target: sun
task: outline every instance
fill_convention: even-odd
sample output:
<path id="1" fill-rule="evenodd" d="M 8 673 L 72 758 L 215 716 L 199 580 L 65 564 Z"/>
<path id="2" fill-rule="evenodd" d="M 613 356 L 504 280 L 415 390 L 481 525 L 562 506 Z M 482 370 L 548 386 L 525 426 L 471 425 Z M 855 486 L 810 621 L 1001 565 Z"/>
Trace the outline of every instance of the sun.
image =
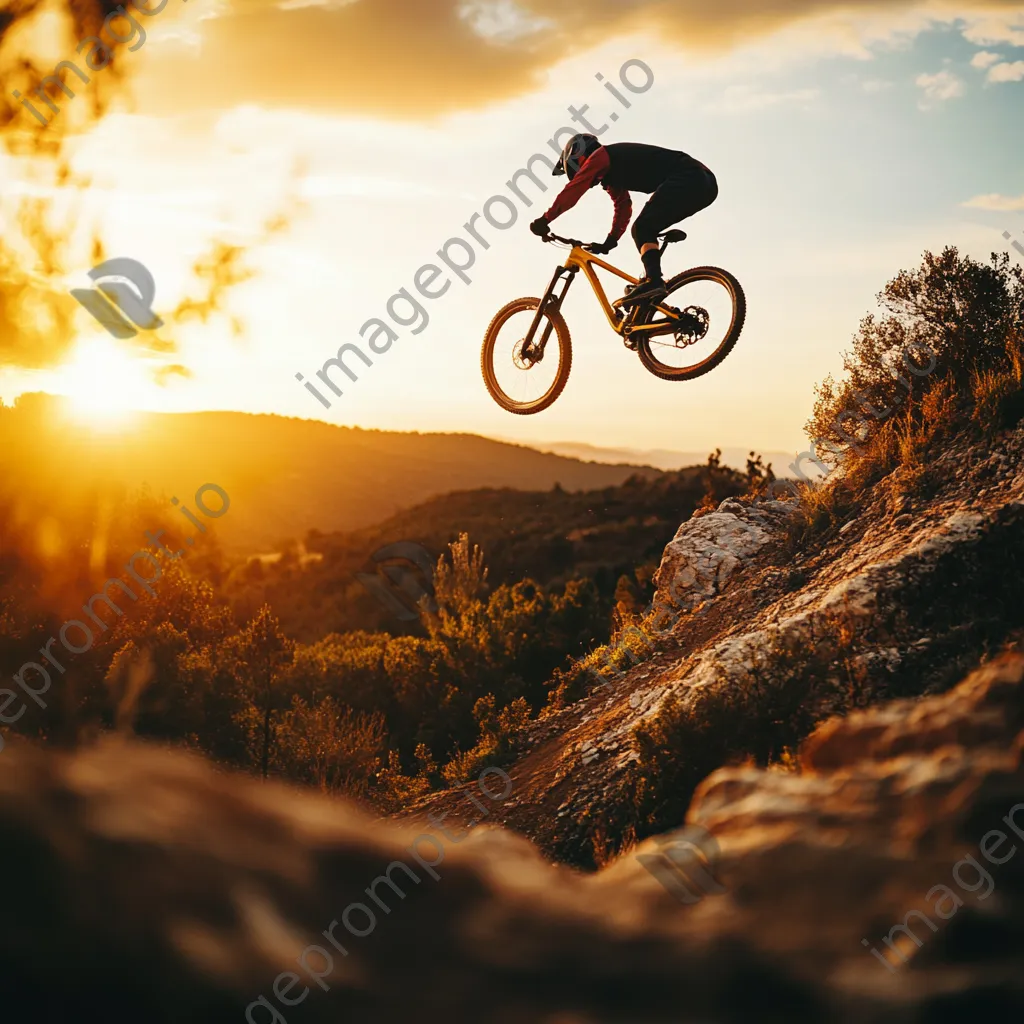
<path id="1" fill-rule="evenodd" d="M 128 422 L 151 386 L 141 362 L 130 355 L 113 339 L 97 336 L 80 340 L 76 346 L 69 361 L 61 367 L 59 375 L 59 390 L 69 398 L 73 414 L 97 427 L 120 427 Z"/>

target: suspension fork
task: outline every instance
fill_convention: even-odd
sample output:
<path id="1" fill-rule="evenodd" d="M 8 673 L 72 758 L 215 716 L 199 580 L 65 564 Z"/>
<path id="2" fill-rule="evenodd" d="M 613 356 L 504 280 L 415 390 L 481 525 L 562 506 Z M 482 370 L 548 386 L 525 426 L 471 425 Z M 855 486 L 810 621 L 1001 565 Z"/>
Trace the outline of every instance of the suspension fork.
<path id="1" fill-rule="evenodd" d="M 534 347 L 534 338 L 542 318 L 548 313 L 558 313 L 574 278 L 579 271 L 579 266 L 559 266 L 556 270 L 549 286 L 541 300 L 524 343 L 524 351 L 534 350 L 541 359 L 554 327 L 553 320 L 549 318 L 539 342 Z M 561 283 L 561 291 L 556 291 Z"/>

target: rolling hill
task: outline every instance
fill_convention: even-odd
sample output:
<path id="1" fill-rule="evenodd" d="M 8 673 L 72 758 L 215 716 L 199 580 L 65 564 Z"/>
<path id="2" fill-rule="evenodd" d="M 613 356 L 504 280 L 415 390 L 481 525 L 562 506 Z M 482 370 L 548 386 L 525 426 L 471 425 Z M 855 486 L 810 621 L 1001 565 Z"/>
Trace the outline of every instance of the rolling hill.
<path id="1" fill-rule="evenodd" d="M 305 552 L 293 546 L 283 559 L 253 561 L 235 575 L 226 590 L 242 615 L 248 617 L 265 601 L 271 605 L 289 634 L 309 642 L 328 633 L 357 629 L 396 629 L 396 622 L 356 579 L 358 572 L 376 573 L 373 552 L 404 541 L 424 546 L 433 561 L 463 532 L 483 550 L 492 586 L 530 578 L 542 585 L 559 587 L 571 579 L 589 578 L 595 582 L 604 607 L 610 612 L 618 578 L 640 572 L 645 584 L 680 522 L 687 519 L 710 489 L 718 500 L 744 491 L 747 480 L 733 470 L 695 467 L 647 479 L 636 475 L 619 486 L 573 493 L 558 487 L 539 492 L 489 488 L 451 493 L 433 498 L 357 531 L 313 532 L 305 540 Z"/>
<path id="2" fill-rule="evenodd" d="M 98 431 L 73 418 L 63 400 L 42 394 L 22 396 L 14 407 L 0 408 L 0 473 L 33 517 L 49 514 L 60 520 L 60 504 L 108 503 L 114 506 L 147 487 L 156 496 L 187 498 L 209 481 L 229 492 L 232 508 L 219 533 L 224 549 L 238 553 L 259 552 L 315 528 L 324 532 L 361 529 L 409 507 L 448 492 L 486 487 L 546 492 L 557 484 L 569 492 L 617 486 L 633 475 L 657 477 L 658 469 L 588 463 L 467 434 L 400 433 L 335 426 L 318 421 L 231 412 L 176 414 L 140 413 L 128 429 Z"/>

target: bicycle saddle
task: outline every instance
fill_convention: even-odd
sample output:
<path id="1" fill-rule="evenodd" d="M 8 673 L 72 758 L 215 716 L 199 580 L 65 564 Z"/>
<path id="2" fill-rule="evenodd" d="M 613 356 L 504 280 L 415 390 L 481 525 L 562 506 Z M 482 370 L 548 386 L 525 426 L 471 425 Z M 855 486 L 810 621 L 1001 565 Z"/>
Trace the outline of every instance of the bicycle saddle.
<path id="1" fill-rule="evenodd" d="M 688 237 L 686 231 L 675 229 L 656 236 L 661 239 L 667 244 L 685 241 Z"/>

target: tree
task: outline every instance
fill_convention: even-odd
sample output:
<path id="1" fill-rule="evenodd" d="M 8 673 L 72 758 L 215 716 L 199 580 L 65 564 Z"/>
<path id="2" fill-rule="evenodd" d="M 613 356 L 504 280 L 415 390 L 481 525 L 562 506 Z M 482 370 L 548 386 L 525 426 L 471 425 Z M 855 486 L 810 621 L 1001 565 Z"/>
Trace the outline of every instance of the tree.
<path id="1" fill-rule="evenodd" d="M 443 555 L 439 558 L 435 573 L 434 584 L 437 613 L 427 617 L 427 628 L 431 637 L 448 643 L 473 642 L 479 639 L 484 612 L 483 598 L 487 588 L 487 573 L 482 552 L 478 546 L 470 544 L 468 534 L 462 533 L 457 540 L 449 544 L 449 559 Z"/>
<path id="2" fill-rule="evenodd" d="M 1010 264 L 1008 255 L 994 255 L 988 265 L 960 255 L 956 248 L 946 248 L 938 257 L 926 251 L 922 265 L 916 271 L 903 271 L 887 285 L 878 298 L 885 315 L 880 318 L 870 314 L 862 321 L 851 351 L 844 356 L 845 378 L 838 382 L 830 376 L 818 387 L 814 411 L 806 429 L 811 438 L 826 449 L 819 457 L 836 465 L 850 449 L 858 449 L 905 409 L 908 417 L 920 419 L 922 397 L 943 387 L 959 407 L 970 403 L 978 379 L 988 374 L 1019 374 L 1024 327 L 1024 268 Z"/>
<path id="3" fill-rule="evenodd" d="M 214 756 L 231 758 L 239 753 L 232 717 L 240 708 L 238 685 L 217 653 L 235 629 L 230 611 L 216 601 L 211 585 L 192 576 L 185 563 L 160 555 L 161 575 L 153 588 L 155 593 L 133 603 L 123 601 L 125 614 L 113 621 L 108 631 L 100 634 L 96 648 L 98 656 L 108 659 L 102 696 L 104 717 L 112 718 L 120 729 L 132 728 L 139 734 L 173 741 L 186 740 Z"/>
<path id="4" fill-rule="evenodd" d="M 281 632 L 279 622 L 265 604 L 230 642 L 230 654 L 238 670 L 243 671 L 247 678 L 253 705 L 259 708 L 261 723 L 260 750 L 259 762 L 262 778 L 268 777 L 274 711 L 283 707 L 283 695 L 276 691 L 276 685 L 293 659 L 294 643 Z"/>

